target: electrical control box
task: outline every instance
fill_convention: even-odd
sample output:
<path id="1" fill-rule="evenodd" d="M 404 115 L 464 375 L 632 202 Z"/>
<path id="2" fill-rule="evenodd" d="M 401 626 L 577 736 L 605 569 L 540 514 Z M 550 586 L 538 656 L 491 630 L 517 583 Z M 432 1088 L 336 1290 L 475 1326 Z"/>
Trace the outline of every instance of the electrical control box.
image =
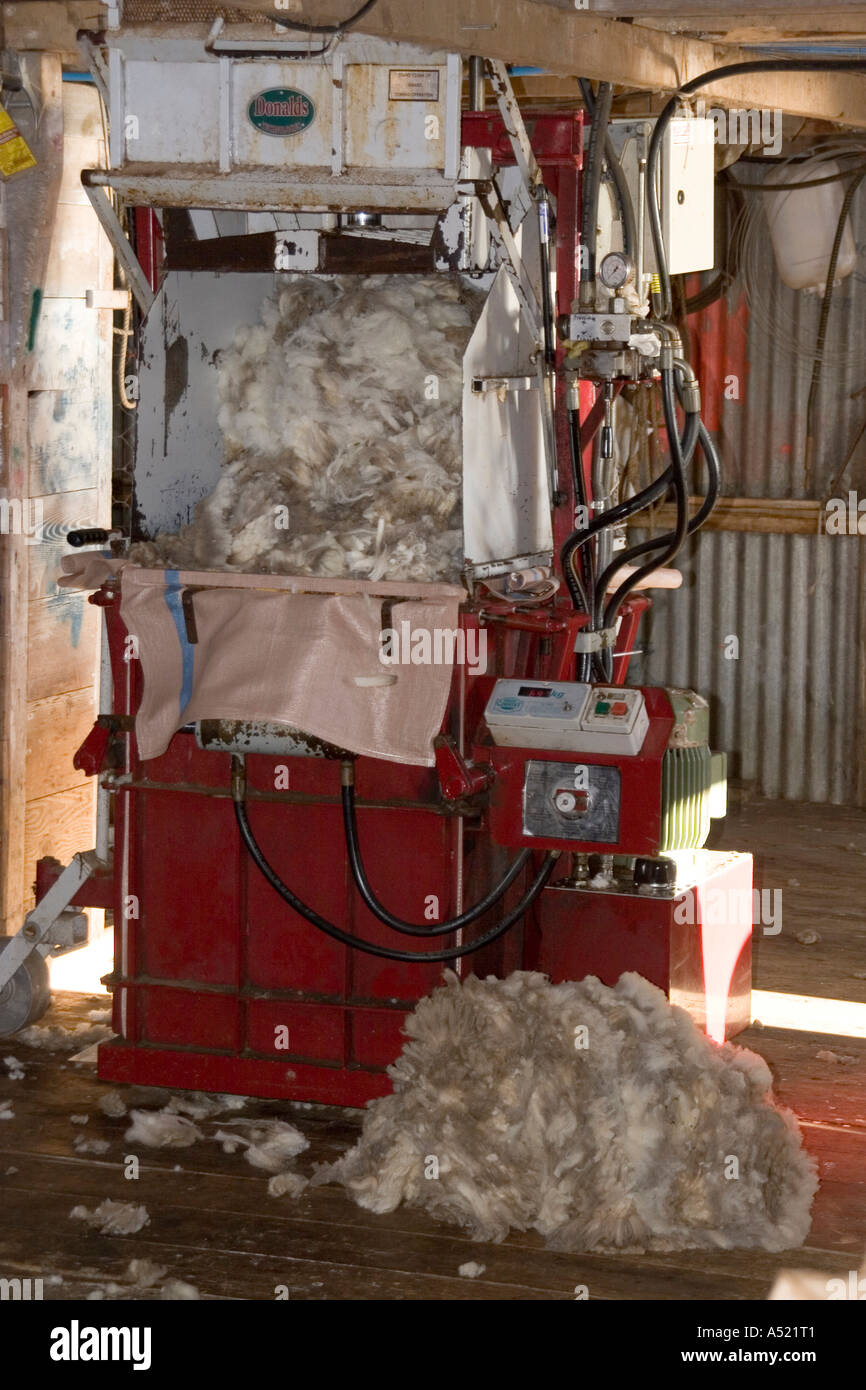
<path id="1" fill-rule="evenodd" d="M 592 737 L 591 751 L 599 752 L 637 754 L 642 746 L 649 722 L 642 691 L 632 688 L 591 686 L 581 719 L 581 732 Z"/>
<path id="2" fill-rule="evenodd" d="M 649 724 L 644 698 L 639 688 L 592 686 L 587 683 L 497 680 L 485 710 L 485 720 L 495 743 L 504 746 L 633 756 L 640 752 Z"/>
<path id="3" fill-rule="evenodd" d="M 654 194 L 659 208 L 670 274 L 689 273 L 710 269 L 714 263 L 715 122 L 709 118 L 676 117 L 667 125 L 660 152 L 657 185 Z M 646 209 L 647 188 L 644 171 L 654 122 L 640 119 L 614 119 L 610 125 L 611 138 L 619 155 L 632 198 L 638 224 L 645 228 L 640 268 L 646 277 L 657 269 Z M 608 251 L 622 249 L 622 230 L 608 185 L 602 184 L 597 259 L 599 264 Z"/>
<path id="4" fill-rule="evenodd" d="M 710 119 L 675 118 L 670 121 L 662 146 L 660 199 L 662 230 L 667 253 L 669 274 L 676 274 L 706 270 L 714 266 L 714 243 L 715 123 Z"/>

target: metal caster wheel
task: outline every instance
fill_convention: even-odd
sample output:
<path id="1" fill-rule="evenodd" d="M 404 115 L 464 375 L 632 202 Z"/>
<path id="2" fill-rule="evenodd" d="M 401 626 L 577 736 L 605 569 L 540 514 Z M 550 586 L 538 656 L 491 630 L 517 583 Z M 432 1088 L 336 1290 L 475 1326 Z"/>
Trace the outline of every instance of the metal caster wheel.
<path id="1" fill-rule="evenodd" d="M 48 968 L 42 954 L 33 950 L 8 983 L 0 989 L 0 1037 L 10 1036 L 41 1018 L 49 1006 L 51 999 Z M 8 940 L 0 943 L 0 954 L 8 944 Z"/>

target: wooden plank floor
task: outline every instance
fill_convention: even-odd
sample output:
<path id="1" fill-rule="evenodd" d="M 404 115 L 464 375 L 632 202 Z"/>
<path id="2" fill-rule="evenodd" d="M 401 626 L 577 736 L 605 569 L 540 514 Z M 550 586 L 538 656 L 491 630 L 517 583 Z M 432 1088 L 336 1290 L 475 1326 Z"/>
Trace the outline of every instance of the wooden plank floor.
<path id="1" fill-rule="evenodd" d="M 780 1099 L 799 1113 L 807 1146 L 819 1162 L 822 1182 L 805 1248 L 775 1256 L 752 1251 L 609 1257 L 549 1253 L 534 1234 L 514 1234 L 500 1246 L 478 1244 L 412 1210 L 378 1218 L 357 1208 L 338 1187 L 309 1190 L 296 1200 L 268 1196 L 265 1176 L 212 1140 L 221 1119 L 197 1121 L 209 1140 L 181 1150 L 140 1150 L 140 1175 L 135 1182 L 124 1177 L 126 1119 L 108 1119 L 97 1105 L 106 1089 L 90 1067 L 74 1064 L 66 1054 L 27 1047 L 18 1040 L 0 1044 L 0 1103 L 10 1100 L 14 1118 L 0 1122 L 0 1278 L 43 1278 L 46 1299 L 157 1297 L 160 1291 L 133 1289 L 126 1272 L 131 1258 L 146 1258 L 166 1268 L 165 1278 L 192 1282 L 206 1299 L 272 1300 L 284 1288 L 291 1299 L 570 1300 L 581 1285 L 596 1299 L 737 1300 L 765 1297 L 777 1269 L 793 1265 L 842 1276 L 859 1266 L 866 1243 L 866 1040 L 754 1027 L 739 1039 L 769 1060 Z M 783 931 L 757 940 L 757 988 L 866 1002 L 866 928 L 862 887 L 866 873 L 866 814 L 838 808 L 756 803 L 733 808 L 718 842 L 755 852 L 759 884 L 783 889 Z M 254 1101 L 240 1114 L 285 1117 L 305 1132 L 311 1145 L 296 1163 L 303 1172 L 343 1151 L 358 1133 L 359 1113 Z M 106 1237 L 68 1218 L 74 1205 L 96 1206 L 106 1197 L 145 1204 L 151 1221 L 134 1237 Z M 60 995 L 45 1020 L 70 1027 L 106 1000 Z M 125 1088 L 127 1102 L 155 1106 L 166 1096 L 159 1091 Z M 109 1144 L 99 1157 L 78 1153 L 73 1142 L 80 1134 Z M 472 1259 L 487 1267 L 475 1281 L 459 1277 L 457 1267 Z M 25 1078 L 13 1081 L 2 1059 L 11 1055 L 22 1062 Z M 818 931 L 822 940 L 807 947 L 795 935 L 807 927 Z M 821 1050 L 856 1060 L 840 1062 L 819 1059 Z M 75 1125 L 69 1115 L 90 1115 L 86 1126 Z"/>

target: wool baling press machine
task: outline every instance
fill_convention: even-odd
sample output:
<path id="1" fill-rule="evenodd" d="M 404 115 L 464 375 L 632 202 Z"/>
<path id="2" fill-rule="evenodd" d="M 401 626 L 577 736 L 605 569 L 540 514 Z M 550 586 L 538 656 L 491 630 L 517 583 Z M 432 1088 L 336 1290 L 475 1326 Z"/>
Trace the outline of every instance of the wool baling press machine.
<path id="1" fill-rule="evenodd" d="M 82 174 L 139 307 L 134 540 L 174 529 L 218 483 L 222 458 L 213 383 L 214 363 L 241 323 L 252 324 L 280 276 L 424 274 L 471 283 L 484 297 L 462 364 L 463 566 L 449 581 L 136 567 L 123 546 L 85 528 L 69 538 L 106 623 L 104 708 L 76 763 L 100 780 L 100 844 L 65 868 L 42 861 L 34 911 L 0 956 L 0 1031 L 13 1032 L 45 1008 L 44 955 L 70 944 L 83 905 L 110 907 L 115 923 L 114 1038 L 99 1048 L 102 1078 L 355 1105 L 387 1090 L 405 1016 L 450 967 L 459 972 L 545 971 L 554 981 L 638 971 L 723 1039 L 749 1022 L 751 857 L 704 850 L 712 815 L 724 814 L 724 758 L 710 752 L 708 704 L 694 692 L 625 684 L 650 584 L 677 582 L 668 564 L 709 513 L 719 489 L 719 457 L 700 416 L 700 392 L 671 319 L 669 274 L 712 264 L 712 147 L 692 119 L 610 122 L 610 87 L 584 84 L 585 110 L 521 110 L 503 63 L 468 61 L 469 110 L 461 110 L 462 59 L 344 31 L 319 45 L 267 25 L 151 26 L 135 24 L 133 4 L 113 29 L 81 38 L 110 115 L 110 167 Z M 668 450 L 655 479 L 638 487 L 622 472 L 621 439 L 627 411 L 658 401 Z M 628 544 L 624 523 L 670 491 L 678 505 L 675 529 Z M 706 502 L 690 520 L 687 481 L 703 460 Z"/>

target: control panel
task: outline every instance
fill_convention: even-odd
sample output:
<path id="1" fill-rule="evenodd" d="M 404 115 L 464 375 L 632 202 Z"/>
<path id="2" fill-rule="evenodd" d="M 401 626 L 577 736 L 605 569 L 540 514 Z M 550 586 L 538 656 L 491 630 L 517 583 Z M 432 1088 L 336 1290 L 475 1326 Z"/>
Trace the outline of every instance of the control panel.
<path id="1" fill-rule="evenodd" d="M 633 756 L 640 752 L 649 724 L 643 693 L 635 688 L 599 686 L 573 682 L 497 680 L 485 710 L 485 720 L 495 743 L 499 745 L 554 750 Z"/>
<path id="2" fill-rule="evenodd" d="M 619 769 L 615 767 L 531 760 L 526 763 L 524 776 L 522 828 L 524 835 L 552 840 L 568 840 L 586 843 L 615 843 L 619 836 L 621 781 Z"/>
<path id="3" fill-rule="evenodd" d="M 592 686 L 588 695 L 581 720 L 581 731 L 594 737 L 591 751 L 617 753 L 638 753 L 643 743 L 649 721 L 642 692 L 636 688 Z"/>

